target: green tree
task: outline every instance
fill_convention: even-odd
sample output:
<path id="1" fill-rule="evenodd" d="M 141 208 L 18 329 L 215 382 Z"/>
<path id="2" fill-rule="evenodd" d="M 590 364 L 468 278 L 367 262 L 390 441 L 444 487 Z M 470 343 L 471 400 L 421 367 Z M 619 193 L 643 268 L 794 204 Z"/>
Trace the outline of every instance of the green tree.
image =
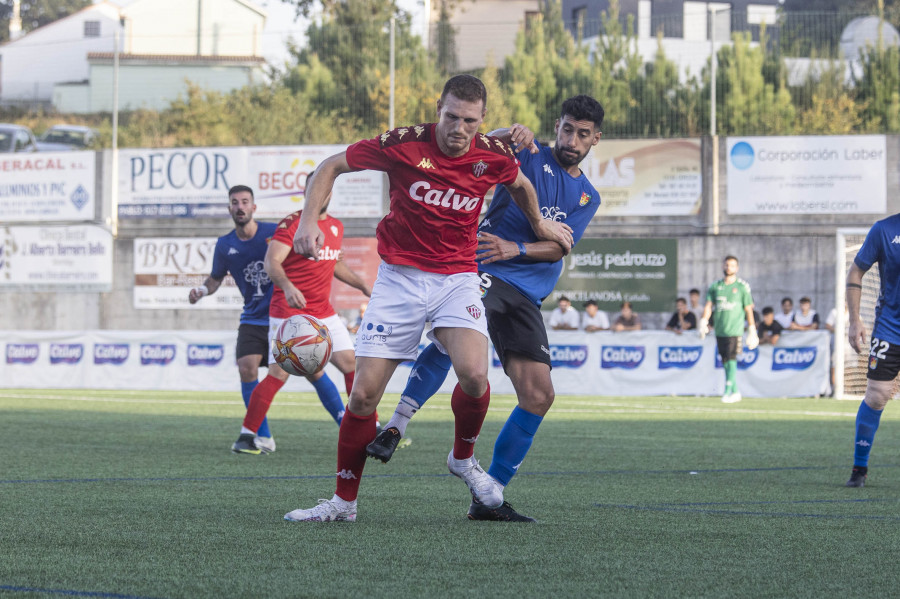
<path id="1" fill-rule="evenodd" d="M 610 0 L 609 12 L 601 11 L 601 32 L 593 55 L 592 74 L 594 95 L 604 106 L 607 115 L 604 120 L 604 130 L 621 135 L 635 135 L 640 133 L 640 125 L 630 124 L 627 119 L 639 102 L 632 94 L 632 83 L 642 76 L 642 62 L 636 50 L 633 16 L 629 14 L 624 25 L 621 18 L 618 0 Z"/>
<path id="2" fill-rule="evenodd" d="M 867 103 L 863 112 L 863 116 L 867 129 L 882 132 L 900 132 L 900 49 L 894 46 L 886 48 L 882 36 L 882 29 L 879 27 L 879 36 L 875 47 L 868 47 L 862 54 L 862 75 L 855 78 L 858 99 Z M 878 0 L 879 17 L 884 21 L 884 7 L 882 0 Z"/>
<path id="3" fill-rule="evenodd" d="M 92 4 L 92 0 L 22 0 L 20 6 L 20 16 L 22 23 L 22 31 L 26 33 L 47 24 L 80 10 Z M 0 42 L 9 41 L 9 27 L 13 6 L 13 0 L 0 0 Z"/>

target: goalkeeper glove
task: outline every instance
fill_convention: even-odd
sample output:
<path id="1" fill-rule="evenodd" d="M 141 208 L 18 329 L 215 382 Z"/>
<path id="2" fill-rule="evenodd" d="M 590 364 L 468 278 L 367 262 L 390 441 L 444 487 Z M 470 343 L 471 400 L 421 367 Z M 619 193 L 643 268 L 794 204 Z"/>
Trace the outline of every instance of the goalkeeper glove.
<path id="1" fill-rule="evenodd" d="M 749 329 L 747 335 L 746 341 L 746 345 L 749 350 L 753 350 L 757 348 L 759 344 L 759 338 L 757 332 L 753 329 Z"/>
<path id="2" fill-rule="evenodd" d="M 705 337 L 709 332 L 709 324 L 708 319 L 701 319 L 698 329 L 699 335 L 701 340 L 705 338 Z"/>

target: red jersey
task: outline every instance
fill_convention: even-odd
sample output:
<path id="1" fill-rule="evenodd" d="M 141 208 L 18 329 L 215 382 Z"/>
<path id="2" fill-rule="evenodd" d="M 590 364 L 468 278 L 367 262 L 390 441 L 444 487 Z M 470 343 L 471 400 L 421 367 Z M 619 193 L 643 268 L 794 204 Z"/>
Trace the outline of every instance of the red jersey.
<path id="1" fill-rule="evenodd" d="M 306 314 L 322 319 L 337 313 L 330 303 L 330 296 L 335 267 L 340 254 L 343 235 L 343 224 L 336 218 L 330 216 L 316 222 L 325 236 L 324 246 L 319 250 L 319 260 L 316 261 L 296 253 L 293 249 L 293 238 L 299 224 L 302 211 L 297 211 L 284 218 L 279 224 L 272 238 L 292 248 L 282 265 L 289 280 L 299 289 L 306 299 L 306 307 L 301 310 L 290 307 L 287 303 L 284 291 L 275 284 L 269 310 L 269 316 L 277 318 L 286 318 L 295 314 Z"/>
<path id="2" fill-rule="evenodd" d="M 390 211 L 376 227 L 379 254 L 386 263 L 413 266 L 424 271 L 446 274 L 476 271 L 477 226 L 485 194 L 496 184 L 514 183 L 518 173 L 518 161 L 509 146 L 497 138 L 477 133 L 465 155 L 453 158 L 446 156 L 437 145 L 434 123 L 394 129 L 370 140 L 363 140 L 348 147 L 346 157 L 351 168 L 379 170 L 387 173 L 390 181 Z"/>

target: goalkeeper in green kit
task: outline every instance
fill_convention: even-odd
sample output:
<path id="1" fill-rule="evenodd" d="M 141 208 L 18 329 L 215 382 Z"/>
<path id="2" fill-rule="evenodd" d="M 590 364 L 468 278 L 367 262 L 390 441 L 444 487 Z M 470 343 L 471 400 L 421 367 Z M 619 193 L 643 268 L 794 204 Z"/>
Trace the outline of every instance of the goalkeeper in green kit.
<path id="1" fill-rule="evenodd" d="M 707 300 L 698 329 L 702 340 L 709 331 L 709 320 L 715 305 L 714 325 L 718 351 L 721 357 L 726 378 L 725 390 L 721 401 L 725 403 L 737 403 L 743 398 L 738 390 L 736 381 L 737 359 L 742 350 L 742 340 L 745 318 L 748 325 L 746 345 L 752 351 L 759 343 L 754 315 L 750 286 L 746 281 L 737 277 L 738 261 L 735 256 L 728 256 L 724 259 L 723 268 L 724 277 L 711 285 L 707 294 Z"/>

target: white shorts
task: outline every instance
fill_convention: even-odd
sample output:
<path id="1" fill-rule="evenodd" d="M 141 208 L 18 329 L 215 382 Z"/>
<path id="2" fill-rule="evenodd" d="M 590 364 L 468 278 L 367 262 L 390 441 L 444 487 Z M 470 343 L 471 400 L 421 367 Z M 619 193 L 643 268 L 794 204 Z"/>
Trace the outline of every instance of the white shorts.
<path id="1" fill-rule="evenodd" d="M 342 351 L 353 350 L 353 342 L 348 330 L 338 315 L 336 314 L 320 320 L 327 326 L 332 338 L 332 353 Z M 274 348 L 274 341 L 275 335 L 279 327 L 286 319 L 280 318 L 270 317 L 268 335 L 269 349 L 268 364 L 276 362 L 273 354 Z"/>
<path id="2" fill-rule="evenodd" d="M 417 357 L 419 344 L 426 322 L 431 321 L 433 329 L 444 327 L 473 329 L 488 337 L 484 308 L 481 300 L 480 279 L 475 272 L 450 275 L 426 272 L 413 267 L 393 265 L 381 262 L 370 300 L 357 334 L 356 356 L 407 360 L 413 360 Z"/>

